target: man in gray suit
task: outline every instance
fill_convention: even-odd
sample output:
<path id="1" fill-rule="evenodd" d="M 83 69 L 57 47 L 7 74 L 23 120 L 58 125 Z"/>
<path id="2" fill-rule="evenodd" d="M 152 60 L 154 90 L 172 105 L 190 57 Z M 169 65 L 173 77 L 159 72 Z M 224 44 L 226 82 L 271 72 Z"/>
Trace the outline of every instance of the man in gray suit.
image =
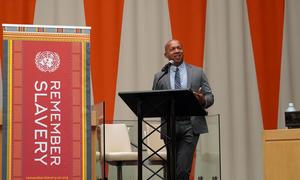
<path id="1" fill-rule="evenodd" d="M 165 66 L 162 71 L 155 74 L 152 88 L 153 90 L 176 89 L 191 89 L 199 102 L 204 108 L 210 107 L 214 102 L 214 97 L 208 82 L 207 78 L 202 69 L 186 63 L 184 61 L 184 54 L 183 49 L 181 43 L 177 40 L 171 40 L 166 43 L 165 48 L 165 56 L 169 61 L 168 66 Z M 208 132 L 206 121 L 204 116 L 192 116 L 190 117 L 176 117 L 176 180 L 188 180 L 190 174 L 193 158 L 194 153 L 200 134 Z M 162 126 L 162 134 L 166 134 L 166 126 Z M 165 135 L 161 137 L 166 141 Z M 162 117 L 162 122 L 166 121 Z"/>

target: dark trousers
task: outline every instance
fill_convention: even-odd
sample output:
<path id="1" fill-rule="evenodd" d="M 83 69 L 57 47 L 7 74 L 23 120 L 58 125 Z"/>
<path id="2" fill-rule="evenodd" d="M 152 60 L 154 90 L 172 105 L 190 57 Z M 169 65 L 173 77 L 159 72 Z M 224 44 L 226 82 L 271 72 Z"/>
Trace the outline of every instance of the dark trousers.
<path id="1" fill-rule="evenodd" d="M 176 121 L 176 173 L 176 180 L 189 180 L 193 159 L 194 152 L 196 148 L 199 137 L 199 134 L 194 134 L 193 131 L 191 121 L 187 120 L 189 121 Z M 170 145 L 168 145 L 167 148 L 170 148 Z"/>

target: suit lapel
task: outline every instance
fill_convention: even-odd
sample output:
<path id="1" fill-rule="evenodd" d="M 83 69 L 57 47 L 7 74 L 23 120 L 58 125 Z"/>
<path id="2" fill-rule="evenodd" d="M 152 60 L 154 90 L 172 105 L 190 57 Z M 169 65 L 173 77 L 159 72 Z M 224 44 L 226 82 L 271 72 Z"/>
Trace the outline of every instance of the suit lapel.
<path id="1" fill-rule="evenodd" d="M 170 69 L 167 74 L 166 73 L 165 78 L 167 89 L 171 89 L 170 76 Z"/>
<path id="2" fill-rule="evenodd" d="M 161 83 L 165 85 L 166 86 L 162 88 L 165 89 L 171 89 L 170 80 L 170 72 L 166 73 L 168 74 L 165 74 L 163 78 L 161 79 Z"/>
<path id="3" fill-rule="evenodd" d="M 192 67 L 188 64 L 186 64 L 187 74 L 187 89 L 191 89 L 191 85 L 192 73 Z"/>

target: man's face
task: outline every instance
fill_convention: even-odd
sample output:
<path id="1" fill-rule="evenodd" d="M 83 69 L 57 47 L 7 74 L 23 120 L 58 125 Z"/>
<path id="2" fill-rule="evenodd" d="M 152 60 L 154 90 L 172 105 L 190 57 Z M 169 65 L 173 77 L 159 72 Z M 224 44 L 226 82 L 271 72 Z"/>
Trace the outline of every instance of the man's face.
<path id="1" fill-rule="evenodd" d="M 182 47 L 179 41 L 175 40 L 172 40 L 168 42 L 165 48 L 165 57 L 169 59 L 170 60 L 174 60 L 175 65 L 179 65 L 183 60 L 183 56 L 184 56 Z"/>

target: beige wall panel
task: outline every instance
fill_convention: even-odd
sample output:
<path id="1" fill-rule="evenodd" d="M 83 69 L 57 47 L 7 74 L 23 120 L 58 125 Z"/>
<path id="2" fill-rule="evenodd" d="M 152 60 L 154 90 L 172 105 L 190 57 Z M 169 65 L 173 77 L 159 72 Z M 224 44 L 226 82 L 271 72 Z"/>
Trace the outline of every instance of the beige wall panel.
<path id="1" fill-rule="evenodd" d="M 214 1 L 207 1 L 206 37 L 205 50 L 205 64 L 204 68 L 210 81 L 212 87 L 215 94 L 215 104 L 210 110 L 210 114 L 220 113 L 221 123 L 222 172 L 222 179 L 227 180 L 258 180 L 262 179 L 262 122 L 254 62 L 251 42 L 246 3 L 242 0 L 230 0 L 226 1 L 220 0 Z"/>
<path id="2" fill-rule="evenodd" d="M 36 3 L 34 19 L 34 24 L 49 25 L 62 25 L 79 26 L 83 26 L 85 25 L 85 21 L 84 10 L 83 0 L 36 0 Z"/>
<path id="3" fill-rule="evenodd" d="M 125 0 L 122 29 L 118 71 L 117 88 L 116 92 L 125 91 L 151 90 L 153 79 L 155 72 L 158 72 L 167 61 L 163 56 L 164 50 L 164 44 L 171 38 L 171 34 L 167 1 L 165 0 L 139 0 L 138 2 L 135 0 Z M 114 119 L 137 119 L 136 117 L 116 93 L 115 110 Z"/>
<path id="4" fill-rule="evenodd" d="M 300 45 L 300 35 L 299 37 L 300 27 L 299 15 L 300 1 L 298 0 L 289 0 L 285 2 L 285 12 L 284 29 L 283 42 L 282 63 L 281 67 L 280 94 L 279 113 L 278 120 L 278 127 L 281 128 L 285 127 L 284 117 L 284 113 L 287 107 L 289 102 L 293 102 L 297 110 L 300 110 L 300 85 L 299 81 L 300 73 L 299 66 L 300 68 L 300 53 L 299 49 Z"/>

